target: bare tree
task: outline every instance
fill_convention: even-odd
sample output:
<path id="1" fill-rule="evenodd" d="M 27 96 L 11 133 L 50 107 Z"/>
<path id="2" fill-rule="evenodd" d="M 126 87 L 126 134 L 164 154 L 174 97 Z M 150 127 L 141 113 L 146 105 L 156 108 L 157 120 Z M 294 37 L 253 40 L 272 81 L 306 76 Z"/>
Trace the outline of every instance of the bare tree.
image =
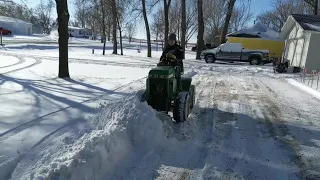
<path id="1" fill-rule="evenodd" d="M 319 15 L 318 14 L 319 0 L 304 0 L 305 2 L 311 6 L 313 10 L 313 14 L 315 15 Z"/>
<path id="2" fill-rule="evenodd" d="M 184 56 L 185 58 L 185 54 L 186 38 L 186 0 L 181 0 L 181 45 L 184 51 Z"/>
<path id="3" fill-rule="evenodd" d="M 75 0 L 74 4 L 75 6 L 75 18 L 78 23 L 79 23 L 82 28 L 85 28 L 86 26 L 86 24 L 88 20 L 88 2 L 90 1 L 84 0 Z"/>
<path id="4" fill-rule="evenodd" d="M 51 0 L 47 0 L 47 2 L 46 3 L 41 0 L 39 5 L 37 6 L 35 11 L 36 17 L 36 25 L 37 25 L 42 28 L 43 31 L 48 34 L 50 33 L 50 26 L 52 22 L 51 14 L 52 10 L 54 7 L 54 2 Z"/>
<path id="5" fill-rule="evenodd" d="M 169 10 L 171 2 L 171 0 L 164 0 L 164 16 L 165 24 L 164 22 L 165 26 L 165 32 L 164 34 L 165 44 L 166 46 L 168 42 L 169 26 Z"/>
<path id="6" fill-rule="evenodd" d="M 226 14 L 225 10 L 227 7 L 227 1 L 223 0 L 209 0 L 204 2 L 203 7 L 204 7 L 203 11 L 204 15 L 205 27 L 206 31 L 205 32 L 205 38 L 207 43 L 210 42 L 210 43 L 219 44 L 220 42 L 220 38 L 218 43 L 217 41 L 218 41 L 215 37 L 221 34 L 223 27 L 225 19 Z"/>
<path id="7" fill-rule="evenodd" d="M 273 9 L 269 10 L 271 11 L 266 11 L 260 14 L 257 18 L 258 21 L 263 24 L 275 30 L 276 31 L 280 32 L 289 15 L 296 13 L 299 14 L 309 14 L 313 11 L 312 10 L 311 8 L 307 6 L 305 2 L 300 0 L 274 0 L 272 4 L 273 4 Z"/>
<path id="8" fill-rule="evenodd" d="M 163 41 L 164 35 L 164 22 L 163 9 L 158 9 L 158 11 L 156 11 L 156 12 L 152 14 L 152 18 L 153 20 L 151 26 L 151 31 L 154 36 L 157 42 L 159 40 Z M 157 47 L 158 49 L 158 46 Z"/>
<path id="9" fill-rule="evenodd" d="M 235 6 L 234 9 L 232 16 L 230 20 L 230 29 L 233 31 L 237 31 L 242 29 L 245 28 L 246 24 L 253 18 L 253 14 L 250 9 L 250 5 L 251 1 L 244 1 L 239 7 Z"/>
<path id="10" fill-rule="evenodd" d="M 101 16 L 102 14 L 101 21 L 101 31 L 102 35 L 101 40 L 103 43 L 103 55 L 105 55 L 106 37 L 106 21 L 105 16 L 106 18 L 105 14 L 106 16 L 106 8 L 107 6 L 105 2 L 103 1 L 105 0 L 100 0 Z"/>
<path id="11" fill-rule="evenodd" d="M 126 28 L 129 40 L 129 43 L 131 43 L 133 37 L 136 33 L 136 27 L 137 29 L 136 24 L 135 22 L 128 22 L 126 26 Z"/>
<path id="12" fill-rule="evenodd" d="M 226 41 L 226 37 L 229 26 L 229 24 L 232 14 L 234 6 L 236 0 L 229 0 L 228 3 L 228 7 L 226 16 L 225 21 L 221 35 L 221 38 L 220 43 L 225 43 Z"/>
<path id="13" fill-rule="evenodd" d="M 197 0 L 198 17 L 198 29 L 197 44 L 198 46 L 196 55 L 196 59 L 200 60 L 200 55 L 202 50 L 204 46 L 204 38 L 203 40 L 204 34 L 204 26 L 203 11 L 203 7 L 202 0 Z"/>
<path id="14" fill-rule="evenodd" d="M 151 57 L 151 38 L 149 24 L 147 16 L 146 3 L 146 1 L 145 0 L 141 0 L 142 4 L 142 11 L 145 24 L 146 31 L 147 37 L 147 44 L 148 48 L 147 57 Z"/>
<path id="15" fill-rule="evenodd" d="M 197 20 L 196 1 L 192 0 L 186 0 L 186 36 L 185 41 L 186 45 L 189 40 L 190 40 L 197 30 Z M 181 3 L 177 3 L 180 1 L 175 1 L 175 3 L 170 5 L 169 14 L 169 31 L 177 33 L 178 37 L 178 41 L 180 40 L 180 36 L 182 31 L 181 22 L 182 17 L 181 10 Z M 158 8 L 157 11 L 153 13 L 152 18 L 151 30 L 155 38 L 158 40 L 158 39 L 163 40 L 163 37 L 165 37 L 165 27 L 164 12 L 163 8 Z"/>
<path id="16" fill-rule="evenodd" d="M 192 0 L 190 0 L 186 2 L 186 8 L 187 6 L 186 13 L 186 41 L 185 39 L 186 46 L 189 41 L 195 33 L 197 30 L 197 16 L 196 1 Z"/>
<path id="17" fill-rule="evenodd" d="M 116 0 L 111 0 L 112 14 L 112 24 L 113 34 L 112 32 L 113 36 L 113 54 L 117 54 L 117 15 Z"/>
<path id="18" fill-rule="evenodd" d="M 70 16 L 69 13 L 68 9 L 67 0 L 56 0 L 56 6 L 58 19 L 58 23 L 59 43 L 59 71 L 58 76 L 59 78 L 63 78 L 70 77 L 69 73 L 68 60 L 68 36 L 69 38 L 68 29 L 68 24 Z"/>

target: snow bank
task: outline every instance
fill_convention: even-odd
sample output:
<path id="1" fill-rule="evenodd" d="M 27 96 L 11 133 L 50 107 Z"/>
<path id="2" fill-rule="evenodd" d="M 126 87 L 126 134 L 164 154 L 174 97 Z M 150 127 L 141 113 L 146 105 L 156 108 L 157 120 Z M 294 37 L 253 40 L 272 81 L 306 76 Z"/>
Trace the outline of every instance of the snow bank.
<path id="1" fill-rule="evenodd" d="M 31 149 L 20 161 L 12 175 L 11 179 L 72 179 L 76 180 L 89 179 L 102 179 L 116 177 L 119 172 L 125 173 L 126 168 L 131 168 L 136 165 L 135 159 L 141 157 L 152 148 L 155 148 L 166 143 L 166 132 L 161 121 L 157 118 L 154 110 L 149 107 L 146 103 L 141 103 L 135 95 L 130 95 L 117 100 L 111 104 L 104 104 L 98 114 L 84 120 L 80 120 L 68 127 L 67 126 L 59 130 L 48 139 Z"/>
<path id="2" fill-rule="evenodd" d="M 287 79 L 288 82 L 292 85 L 297 87 L 313 96 L 320 100 L 320 92 L 316 90 L 301 83 L 293 79 Z"/>
<path id="3" fill-rule="evenodd" d="M 53 40 L 58 40 L 59 34 L 58 35 L 58 30 L 56 29 L 52 29 L 50 32 L 49 37 Z"/>

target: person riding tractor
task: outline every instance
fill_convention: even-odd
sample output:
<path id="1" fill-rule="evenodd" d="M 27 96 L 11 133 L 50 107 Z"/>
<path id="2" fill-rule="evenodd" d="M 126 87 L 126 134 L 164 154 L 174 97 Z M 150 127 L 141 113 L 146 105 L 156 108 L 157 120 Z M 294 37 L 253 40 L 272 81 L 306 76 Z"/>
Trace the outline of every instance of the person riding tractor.
<path id="1" fill-rule="evenodd" d="M 182 87 L 181 82 L 181 75 L 184 71 L 183 65 L 184 53 L 183 48 L 179 45 L 177 43 L 176 34 L 172 33 L 171 35 L 170 33 L 168 40 L 168 44 L 164 49 L 159 62 L 157 65 L 158 66 L 168 66 L 168 65 L 176 68 L 176 75 L 178 83 L 178 87 L 181 91 Z"/>

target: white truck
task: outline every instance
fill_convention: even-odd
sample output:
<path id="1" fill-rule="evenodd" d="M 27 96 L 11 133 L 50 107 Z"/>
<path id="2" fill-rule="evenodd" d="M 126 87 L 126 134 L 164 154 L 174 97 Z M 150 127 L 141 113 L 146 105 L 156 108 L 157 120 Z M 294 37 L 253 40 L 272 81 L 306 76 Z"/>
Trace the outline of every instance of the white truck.
<path id="1" fill-rule="evenodd" d="M 264 64 L 266 63 L 270 63 L 269 56 L 269 51 L 267 50 L 252 50 L 246 49 L 242 47 L 241 43 L 224 43 L 213 49 L 207 49 L 202 51 L 201 56 L 200 54 L 201 59 L 205 59 L 206 64 L 207 63 L 214 63 L 216 60 L 221 61 L 225 61 L 232 62 L 236 61 L 243 62 L 248 62 L 252 65 L 258 65 L 262 63 Z"/>

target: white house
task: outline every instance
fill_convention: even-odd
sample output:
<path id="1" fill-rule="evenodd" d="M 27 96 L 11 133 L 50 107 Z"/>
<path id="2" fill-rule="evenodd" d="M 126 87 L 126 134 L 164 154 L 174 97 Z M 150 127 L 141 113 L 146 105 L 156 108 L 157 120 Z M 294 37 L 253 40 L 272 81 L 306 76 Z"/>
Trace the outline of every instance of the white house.
<path id="1" fill-rule="evenodd" d="M 279 38 L 285 40 L 285 45 L 283 57 L 284 59 L 289 61 L 289 65 L 297 67 L 306 68 L 309 70 L 307 71 L 315 70 L 320 71 L 320 15 L 309 15 L 297 14 L 293 14 L 289 16 L 283 27 L 279 36 Z"/>
<path id="2" fill-rule="evenodd" d="M 68 26 L 68 31 L 70 36 L 71 35 L 73 37 L 81 37 L 90 38 L 88 37 L 92 36 L 92 30 L 86 28 L 82 28 L 76 27 Z"/>
<path id="3" fill-rule="evenodd" d="M 14 18 L 4 16 L 0 16 L 0 27 L 3 27 L 9 30 L 11 30 L 13 35 L 15 34 L 18 35 L 32 35 L 32 23 L 26 22 L 22 20 Z"/>

